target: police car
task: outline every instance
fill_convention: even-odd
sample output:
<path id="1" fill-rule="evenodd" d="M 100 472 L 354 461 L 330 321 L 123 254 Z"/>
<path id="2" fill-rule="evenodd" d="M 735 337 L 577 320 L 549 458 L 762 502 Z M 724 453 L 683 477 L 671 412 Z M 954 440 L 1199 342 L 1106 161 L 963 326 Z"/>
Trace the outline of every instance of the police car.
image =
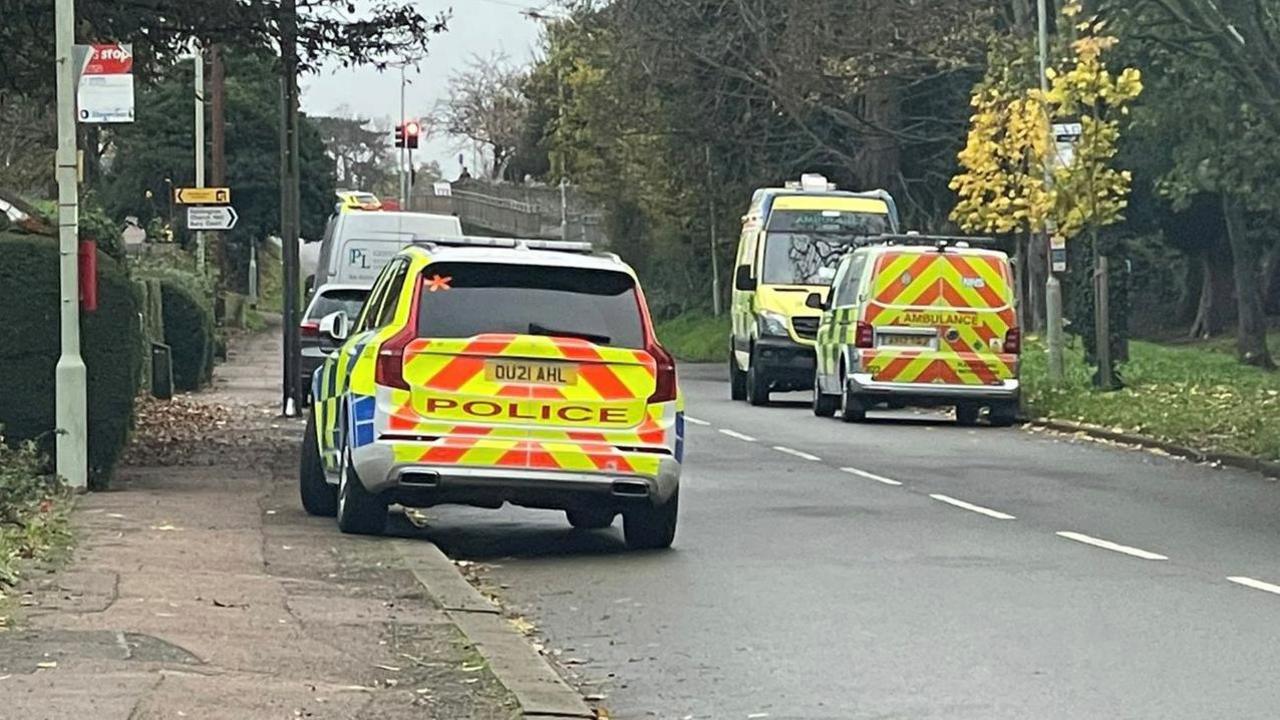
<path id="1" fill-rule="evenodd" d="M 633 548 L 664 548 L 674 542 L 684 441 L 683 404 L 671 355 L 658 343 L 635 272 L 615 256 L 593 254 L 588 244 L 464 237 L 420 241 L 398 253 L 384 268 L 356 318 L 339 311 L 321 319 L 320 330 L 342 344 L 313 376 L 313 401 L 301 456 L 300 485 L 303 506 L 314 515 L 335 515 L 343 532 L 374 534 L 384 531 L 389 503 L 418 508 L 449 503 L 497 508 L 506 503 L 564 511 L 574 528 L 605 528 L 621 513 L 626 543 Z"/>

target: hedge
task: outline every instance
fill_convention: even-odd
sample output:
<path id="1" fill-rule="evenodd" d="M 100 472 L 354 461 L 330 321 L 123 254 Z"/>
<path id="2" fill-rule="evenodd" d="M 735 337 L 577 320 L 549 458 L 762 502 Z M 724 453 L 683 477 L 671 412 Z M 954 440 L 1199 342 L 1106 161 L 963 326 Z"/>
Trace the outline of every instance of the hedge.
<path id="1" fill-rule="evenodd" d="M 59 251 L 55 238 L 0 232 L 0 420 L 7 442 L 35 439 L 51 457 L 55 443 L 55 369 L 60 353 L 59 290 Z M 129 437 L 143 354 L 138 314 L 140 305 L 134 288 L 122 266 L 100 251 L 98 255 L 98 310 L 81 316 L 82 356 L 87 368 L 88 446 L 91 480 L 97 488 L 104 486 Z"/>
<path id="2" fill-rule="evenodd" d="M 161 290 L 165 339 L 172 352 L 174 384 L 180 390 L 197 390 L 211 380 L 214 363 L 215 329 L 212 311 L 204 299 L 185 284 L 177 282 L 170 278 L 163 278 Z"/>

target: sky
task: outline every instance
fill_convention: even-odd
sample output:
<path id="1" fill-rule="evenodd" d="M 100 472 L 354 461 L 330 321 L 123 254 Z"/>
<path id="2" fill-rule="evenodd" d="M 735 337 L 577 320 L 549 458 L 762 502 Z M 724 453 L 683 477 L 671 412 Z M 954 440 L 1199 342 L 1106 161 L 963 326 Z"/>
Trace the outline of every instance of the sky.
<path id="1" fill-rule="evenodd" d="M 431 39 L 428 56 L 416 72 L 411 66 L 406 73 L 405 113 L 410 118 L 425 115 L 446 95 L 449 76 L 465 68 L 472 56 L 487 58 L 498 51 L 514 64 L 525 65 L 534 57 L 541 26 L 521 14 L 521 10 L 542 9 L 548 4 L 545 0 L 456 0 L 449 2 L 437 0 L 414 0 L 419 12 L 428 17 L 452 7 L 448 31 Z M 380 72 L 372 67 L 343 68 L 335 64 L 301 80 L 301 105 L 304 112 L 313 115 L 332 115 L 347 107 L 350 114 L 394 122 L 400 111 L 400 74 L 398 68 Z M 449 180 L 459 173 L 458 154 L 464 152 L 466 165 L 475 171 L 470 146 L 463 151 L 457 138 L 434 138 L 424 141 L 414 165 L 436 160 Z"/>

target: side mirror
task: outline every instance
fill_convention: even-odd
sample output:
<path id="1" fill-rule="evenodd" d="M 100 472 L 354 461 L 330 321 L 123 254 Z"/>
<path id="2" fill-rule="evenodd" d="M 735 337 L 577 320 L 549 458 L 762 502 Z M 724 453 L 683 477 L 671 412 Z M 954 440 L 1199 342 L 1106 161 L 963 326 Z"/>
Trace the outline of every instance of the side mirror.
<path id="1" fill-rule="evenodd" d="M 341 342 L 347 339 L 349 331 L 349 321 L 345 311 L 337 311 L 322 318 L 319 325 L 319 332 L 337 342 Z"/>
<path id="2" fill-rule="evenodd" d="M 824 312 L 827 308 L 821 293 L 811 293 L 806 297 L 805 306 L 812 309 L 823 310 Z"/>
<path id="3" fill-rule="evenodd" d="M 749 265 L 742 265 L 737 268 L 735 275 L 735 289 L 743 291 L 751 291 L 755 290 L 757 286 L 757 282 L 750 274 L 751 269 Z"/>

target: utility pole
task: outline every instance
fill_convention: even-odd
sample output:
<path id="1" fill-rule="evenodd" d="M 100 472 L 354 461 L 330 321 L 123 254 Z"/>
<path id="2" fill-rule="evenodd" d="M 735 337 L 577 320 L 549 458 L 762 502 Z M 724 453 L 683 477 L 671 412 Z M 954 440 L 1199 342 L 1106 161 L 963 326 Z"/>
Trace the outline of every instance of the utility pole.
<path id="1" fill-rule="evenodd" d="M 1046 299 L 1047 341 L 1049 357 L 1049 376 L 1052 383 L 1061 383 L 1064 375 L 1063 350 L 1063 325 L 1061 284 L 1054 271 L 1053 260 L 1052 238 L 1056 232 L 1056 223 L 1051 216 L 1046 223 L 1045 239 L 1048 263 L 1046 286 Z M 1049 90 L 1048 73 L 1048 34 L 1046 0 L 1038 0 L 1039 50 L 1040 80 L 1042 93 L 1046 98 Z M 1054 182 L 1052 169 L 1047 160 L 1044 164 L 1044 178 L 1047 191 L 1052 192 Z M 1056 143 L 1053 133 L 1053 118 L 1049 116 L 1046 120 L 1049 135 L 1047 149 L 1052 153 Z"/>
<path id="2" fill-rule="evenodd" d="M 210 182 L 215 187 L 225 187 L 227 183 L 227 174 L 225 150 L 225 69 L 222 61 L 221 44 L 214 43 L 209 46 L 210 77 L 209 82 L 211 132 L 210 133 Z M 212 252 L 217 266 L 222 272 L 224 282 L 231 282 L 230 266 L 228 262 L 224 236 L 220 233 L 211 233 Z"/>
<path id="3" fill-rule="evenodd" d="M 711 160 L 711 150 L 708 144 L 705 148 L 705 156 L 707 172 L 707 186 L 709 209 L 711 269 L 712 275 L 713 313 L 716 318 L 721 315 L 721 305 L 717 249 L 717 231 L 714 178 Z"/>
<path id="4" fill-rule="evenodd" d="M 58 140 L 56 154 L 56 178 L 58 183 L 61 353 L 56 366 L 56 471 L 76 491 L 86 490 L 88 481 L 86 395 L 87 372 L 80 353 L 78 238 L 78 189 L 77 184 L 75 70 L 72 58 L 74 38 L 74 0 L 56 0 L 56 87 Z"/>
<path id="5" fill-rule="evenodd" d="M 198 41 L 192 41 L 192 54 L 194 66 L 195 171 L 195 187 L 200 188 L 205 187 L 204 126 L 204 65 L 203 50 Z M 203 231 L 195 231 L 197 251 L 196 259 L 198 275 L 205 276 L 205 240 Z"/>
<path id="6" fill-rule="evenodd" d="M 297 15 L 297 0 L 282 0 L 280 30 L 282 70 L 282 94 L 283 100 L 281 188 L 282 209 L 281 228 L 283 275 L 283 409 L 284 415 L 291 417 L 296 414 L 298 374 L 298 334 L 299 270 L 298 266 L 299 220 L 298 98 Z"/>
<path id="7" fill-rule="evenodd" d="M 399 170 L 399 186 L 400 190 L 399 205 L 402 210 L 407 209 L 408 198 L 407 183 L 407 178 L 405 170 L 406 158 L 406 148 L 407 142 L 400 145 Z M 404 128 L 406 121 L 406 91 L 405 60 L 400 62 L 400 102 L 399 127 Z"/>

